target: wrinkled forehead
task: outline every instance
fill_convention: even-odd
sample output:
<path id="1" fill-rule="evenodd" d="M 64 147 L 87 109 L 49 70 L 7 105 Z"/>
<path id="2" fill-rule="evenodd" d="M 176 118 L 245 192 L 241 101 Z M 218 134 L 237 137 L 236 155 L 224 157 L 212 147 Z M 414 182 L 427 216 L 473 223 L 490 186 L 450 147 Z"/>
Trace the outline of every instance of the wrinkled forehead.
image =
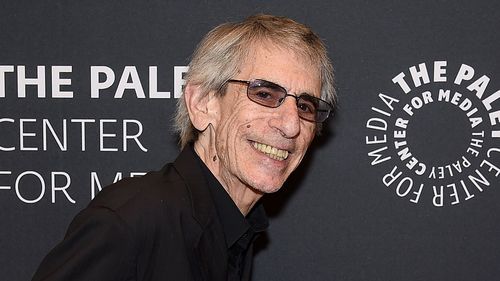
<path id="1" fill-rule="evenodd" d="M 292 59 L 298 63 L 310 65 L 312 68 L 316 68 L 318 72 L 320 68 L 320 63 L 315 61 L 312 54 L 309 53 L 307 46 L 300 44 L 287 44 L 290 42 L 277 42 L 270 39 L 264 38 L 255 38 L 248 43 L 244 52 L 246 59 L 255 59 L 256 55 L 257 57 L 266 53 L 274 53 L 278 52 L 287 53 L 290 57 Z"/>
<path id="2" fill-rule="evenodd" d="M 279 84 L 289 91 L 305 92 L 312 95 L 319 97 L 321 90 L 320 69 L 317 63 L 314 63 L 312 59 L 306 54 L 297 50 L 270 42 L 261 42 L 261 45 L 254 41 L 249 47 L 243 60 L 238 69 L 238 77 L 244 79 L 262 79 Z"/>

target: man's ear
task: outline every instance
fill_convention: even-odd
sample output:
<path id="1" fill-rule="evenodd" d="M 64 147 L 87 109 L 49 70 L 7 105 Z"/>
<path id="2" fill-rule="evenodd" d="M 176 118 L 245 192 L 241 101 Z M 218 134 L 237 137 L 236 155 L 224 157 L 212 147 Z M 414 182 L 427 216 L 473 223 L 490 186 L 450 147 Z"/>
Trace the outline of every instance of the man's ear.
<path id="1" fill-rule="evenodd" d="M 200 131 L 204 131 L 212 122 L 212 124 L 216 121 L 214 117 L 216 116 L 213 106 L 214 100 L 212 100 L 216 98 L 212 92 L 204 93 L 200 86 L 188 83 L 185 87 L 184 92 L 184 97 L 189 116 L 192 123 L 195 128 Z"/>

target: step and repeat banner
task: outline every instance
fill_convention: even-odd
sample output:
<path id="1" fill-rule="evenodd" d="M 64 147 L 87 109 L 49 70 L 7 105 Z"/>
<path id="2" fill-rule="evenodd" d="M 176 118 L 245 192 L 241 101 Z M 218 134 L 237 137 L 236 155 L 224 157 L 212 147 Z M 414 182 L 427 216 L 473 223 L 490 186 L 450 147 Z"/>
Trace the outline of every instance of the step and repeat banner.
<path id="1" fill-rule="evenodd" d="M 323 135 L 315 140 L 303 164 L 280 191 L 262 199 L 272 220 L 269 232 L 257 243 L 253 280 L 438 280 L 443 281 L 500 280 L 500 34 L 500 4 L 493 1 L 168 1 L 13 1 L 1 5 L 0 17 L 0 280 L 29 280 L 43 257 L 62 238 L 71 219 L 105 186 L 126 177 L 140 176 L 173 160 L 179 152 L 172 119 L 192 51 L 206 32 L 222 22 L 240 20 L 254 13 L 268 13 L 290 17 L 311 27 L 325 40 L 336 71 L 336 85 L 339 97 L 338 106 Z"/>

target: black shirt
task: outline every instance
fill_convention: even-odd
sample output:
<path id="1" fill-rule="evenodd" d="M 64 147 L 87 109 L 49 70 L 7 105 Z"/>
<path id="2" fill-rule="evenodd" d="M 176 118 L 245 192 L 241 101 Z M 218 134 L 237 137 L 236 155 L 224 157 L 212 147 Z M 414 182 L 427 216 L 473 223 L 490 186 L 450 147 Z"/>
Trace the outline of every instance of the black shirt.
<path id="1" fill-rule="evenodd" d="M 244 269 L 245 261 L 245 254 L 252 245 L 259 233 L 263 232 L 269 225 L 267 216 L 263 207 L 259 202 L 253 207 L 245 218 L 227 192 L 198 156 L 198 159 L 202 168 L 215 204 L 216 210 L 224 231 L 226 244 L 228 249 L 228 281 L 240 280 Z"/>

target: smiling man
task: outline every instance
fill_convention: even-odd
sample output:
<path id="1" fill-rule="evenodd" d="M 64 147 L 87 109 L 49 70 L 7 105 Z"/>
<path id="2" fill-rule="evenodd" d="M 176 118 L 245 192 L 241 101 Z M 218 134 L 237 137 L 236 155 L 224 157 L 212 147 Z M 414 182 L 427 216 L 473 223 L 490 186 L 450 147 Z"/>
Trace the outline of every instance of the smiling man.
<path id="1" fill-rule="evenodd" d="M 311 142 L 332 110 L 334 96 L 332 68 L 322 41 L 307 27 L 287 18 L 256 14 L 242 22 L 222 24 L 208 33 L 195 51 L 187 74 L 184 95 L 179 101 L 176 118 L 182 151 L 178 158 L 158 172 L 152 172 L 143 177 L 127 179 L 105 188 L 72 222 L 64 239 L 43 261 L 33 280 L 250 280 L 252 259 L 252 245 L 259 233 L 267 228 L 267 218 L 259 200 L 264 194 L 277 191 L 301 162 Z"/>

